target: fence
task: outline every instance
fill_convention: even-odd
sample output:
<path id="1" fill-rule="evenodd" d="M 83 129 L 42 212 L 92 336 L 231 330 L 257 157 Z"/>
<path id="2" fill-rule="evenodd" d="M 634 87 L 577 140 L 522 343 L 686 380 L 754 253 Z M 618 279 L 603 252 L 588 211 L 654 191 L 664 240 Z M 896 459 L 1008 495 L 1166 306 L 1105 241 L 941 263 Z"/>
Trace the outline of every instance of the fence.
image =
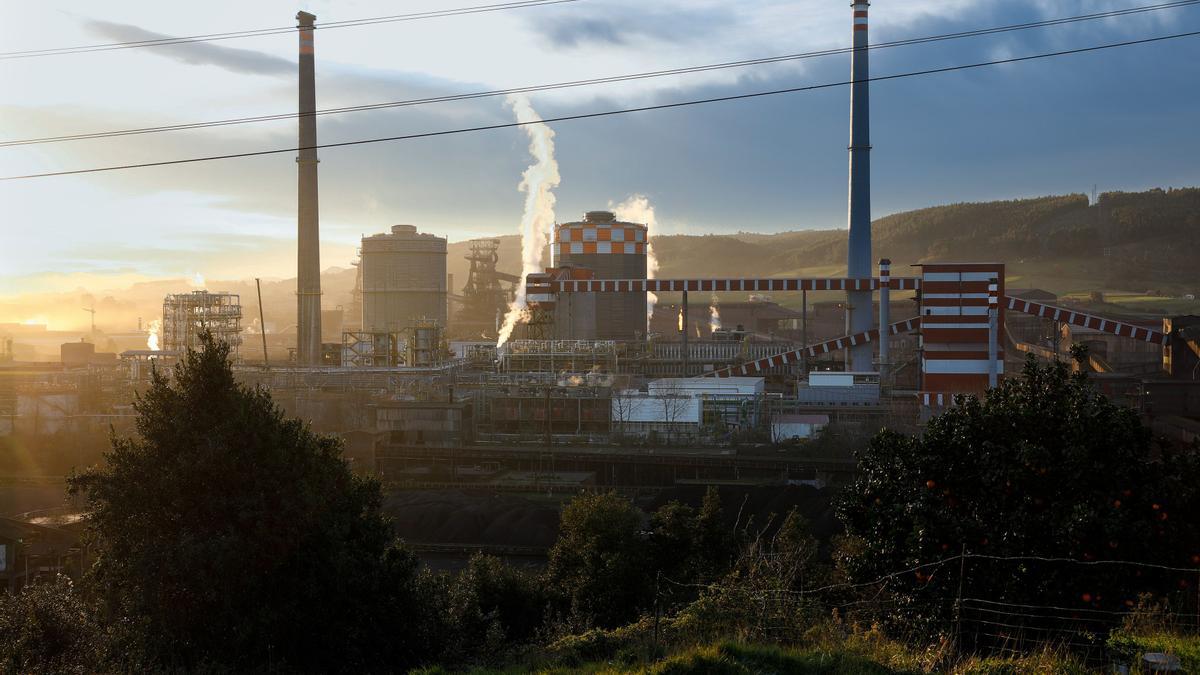
<path id="1" fill-rule="evenodd" d="M 666 603 L 688 593 L 722 599 L 743 610 L 735 619 L 744 633 L 756 640 L 784 643 L 798 643 L 817 619 L 828 618 L 849 626 L 885 625 L 895 638 L 913 644 L 929 644 L 941 638 L 961 654 L 1021 657 L 1048 650 L 1066 651 L 1089 666 L 1103 666 L 1114 660 L 1106 641 L 1113 630 L 1126 629 L 1200 636 L 1200 561 L 1190 568 L 1122 560 L 1087 561 L 1047 556 L 999 556 L 965 553 L 895 571 L 865 582 L 843 582 L 804 587 L 802 571 L 777 564 L 778 554 L 759 552 L 753 564 L 768 572 L 756 580 L 755 574 L 742 575 L 732 583 L 698 584 L 663 578 L 659 597 Z M 1047 569 L 1047 565 L 1072 574 L 1104 568 L 1133 579 L 1176 577 L 1188 583 L 1176 584 L 1178 591 L 1156 597 L 1150 602 L 1134 593 L 1122 593 L 1118 603 L 1104 597 L 1104 589 L 1094 595 L 1085 593 L 1073 603 L 1056 600 L 1064 595 L 1046 592 L 1044 601 L 1030 600 L 1011 588 L 997 592 L 995 584 L 976 584 L 971 571 L 994 574 L 1001 568 L 1025 572 L 1033 568 Z M 987 598 L 971 591 L 976 585 L 994 589 Z M 922 593 L 927 586 L 952 592 Z"/>

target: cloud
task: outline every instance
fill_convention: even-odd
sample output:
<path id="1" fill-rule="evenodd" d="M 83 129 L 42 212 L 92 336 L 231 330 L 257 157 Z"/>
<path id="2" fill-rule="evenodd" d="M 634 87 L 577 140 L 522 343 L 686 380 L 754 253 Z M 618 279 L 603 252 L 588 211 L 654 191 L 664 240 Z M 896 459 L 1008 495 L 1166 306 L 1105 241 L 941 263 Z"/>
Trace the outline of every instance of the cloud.
<path id="1" fill-rule="evenodd" d="M 296 64 L 288 60 L 256 51 L 222 46 L 207 42 L 197 42 L 154 47 L 153 51 L 158 54 L 189 65 L 212 65 L 237 73 L 270 76 L 287 76 L 296 73 Z M 177 37 L 150 31 L 134 25 L 108 22 L 89 18 L 86 23 L 87 29 L 103 38 L 118 42 L 124 42 L 169 39 Z"/>
<path id="2" fill-rule="evenodd" d="M 532 24 L 536 32 L 549 39 L 553 46 L 569 49 L 590 45 L 610 46 L 617 45 L 627 46 L 641 40 L 654 40 L 674 42 L 692 42 L 710 35 L 720 27 L 727 27 L 738 22 L 738 16 L 721 6 L 698 10 L 679 8 L 671 10 L 648 10 L 640 5 L 613 5 L 605 8 L 603 13 L 546 14 L 534 19 Z"/>

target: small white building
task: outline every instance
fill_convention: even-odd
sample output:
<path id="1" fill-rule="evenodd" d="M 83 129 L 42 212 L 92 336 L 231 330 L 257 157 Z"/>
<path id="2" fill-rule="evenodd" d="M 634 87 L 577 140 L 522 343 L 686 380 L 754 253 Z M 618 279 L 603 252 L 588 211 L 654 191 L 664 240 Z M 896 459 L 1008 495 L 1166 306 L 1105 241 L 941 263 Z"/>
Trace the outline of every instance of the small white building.
<path id="1" fill-rule="evenodd" d="M 612 397 L 612 423 L 615 434 L 646 437 L 652 433 L 676 440 L 698 437 L 703 420 L 705 398 L 751 398 L 762 395 L 765 390 L 763 378 L 739 377 L 735 378 L 664 378 L 649 382 L 645 393 L 635 390 L 622 391 Z"/>
<path id="2" fill-rule="evenodd" d="M 880 404 L 880 376 L 878 372 L 822 371 L 813 371 L 808 374 L 808 383 L 801 383 L 797 388 L 796 396 L 799 403 L 806 405 L 823 406 L 874 406 Z"/>

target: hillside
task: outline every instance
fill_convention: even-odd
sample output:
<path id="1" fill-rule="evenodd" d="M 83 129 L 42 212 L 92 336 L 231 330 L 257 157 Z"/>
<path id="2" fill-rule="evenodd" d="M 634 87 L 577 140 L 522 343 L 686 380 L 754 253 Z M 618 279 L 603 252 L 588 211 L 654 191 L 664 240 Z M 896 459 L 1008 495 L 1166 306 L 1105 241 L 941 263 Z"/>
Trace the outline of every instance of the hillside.
<path id="1" fill-rule="evenodd" d="M 1140 309 L 1200 313 L 1200 304 L 1172 302 L 1157 295 L 1200 294 L 1200 278 L 1194 267 L 1200 256 L 1200 187 L 1130 193 L 1102 193 L 1097 206 L 1090 206 L 1085 195 L 1064 195 L 1015 200 L 938 206 L 890 215 L 874 221 L 874 258 L 890 257 L 898 275 L 913 263 L 942 260 L 1007 262 L 1009 286 L 1039 286 L 1061 294 L 1087 294 L 1093 290 L 1118 291 Z M 674 235 L 655 237 L 653 243 L 660 265 L 659 277 L 844 275 L 846 254 L 845 231 L 838 229 L 781 232 L 776 234 Z M 84 325 L 79 307 L 94 303 L 98 321 L 104 329 L 136 327 L 138 317 L 151 318 L 160 315 L 163 294 L 189 290 L 190 282 L 182 279 L 148 282 L 129 288 L 88 295 L 88 290 L 0 298 L 0 321 L 21 321 L 30 316 L 44 316 L 57 325 Z M 281 328 L 294 324 L 294 278 L 263 281 L 263 296 L 267 321 Z M 325 308 L 349 304 L 355 269 L 330 267 L 322 276 Z M 258 311 L 253 280 L 228 281 L 210 280 L 207 287 L 240 293 L 250 325 Z M 467 280 L 469 265 L 464 259 L 470 245 L 464 241 L 449 244 L 447 267 L 459 292 Z M 515 274 L 520 272 L 520 241 L 516 235 L 500 236 L 500 270 Z"/>
<path id="2" fill-rule="evenodd" d="M 1087 196 L 1078 194 L 992 202 L 951 204 L 895 214 L 874 221 L 875 258 L 890 257 L 899 271 L 911 264 L 939 260 L 984 261 L 1001 260 L 1008 263 L 1010 282 L 1021 285 L 1041 285 L 1060 293 L 1108 288 L 1142 291 L 1153 288 L 1169 293 L 1196 292 L 1200 285 L 1193 265 L 1200 259 L 1200 188 L 1185 188 L 1134 193 L 1112 192 L 1100 195 L 1098 206 L 1089 206 Z M 846 246 L 844 230 L 808 230 L 774 234 L 674 235 L 656 237 L 653 241 L 662 277 L 763 276 L 843 274 Z M 459 287 L 467 278 L 466 242 L 450 244 L 449 268 Z M 519 273 L 519 239 L 514 236 L 501 237 L 501 270 Z"/>

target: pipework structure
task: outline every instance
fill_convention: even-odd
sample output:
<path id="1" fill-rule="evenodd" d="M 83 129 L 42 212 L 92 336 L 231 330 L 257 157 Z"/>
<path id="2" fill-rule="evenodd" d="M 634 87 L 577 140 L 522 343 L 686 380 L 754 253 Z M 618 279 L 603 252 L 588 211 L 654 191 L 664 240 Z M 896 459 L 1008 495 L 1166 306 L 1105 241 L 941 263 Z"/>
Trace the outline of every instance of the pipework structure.
<path id="1" fill-rule="evenodd" d="M 214 293 L 202 290 L 192 292 L 167 295 L 163 302 L 162 351 L 169 353 L 183 353 L 188 349 L 200 348 L 199 335 L 207 329 L 215 339 L 229 343 L 231 358 L 235 361 L 239 360 L 239 353 L 242 342 L 241 329 L 242 310 L 239 295 L 223 292 Z"/>
<path id="2" fill-rule="evenodd" d="M 298 238 L 297 274 L 297 360 L 300 366 L 319 366 L 321 361 L 321 301 L 319 241 L 318 176 L 317 138 L 316 131 L 314 28 L 315 15 L 302 11 L 297 14 L 299 43 L 299 93 L 298 140 L 299 154 L 296 160 L 298 172 L 298 203 L 297 216 Z"/>
<path id="3" fill-rule="evenodd" d="M 868 1 L 856 0 L 852 3 L 853 13 L 853 36 L 851 100 L 851 122 L 849 154 L 848 261 L 847 276 L 851 278 L 870 278 L 872 273 L 871 201 L 869 97 Z M 873 328 L 872 296 L 870 292 L 852 291 L 847 294 L 850 316 L 849 334 L 865 332 Z M 853 346 L 850 351 L 850 369 L 860 372 L 873 371 L 871 344 Z"/>

